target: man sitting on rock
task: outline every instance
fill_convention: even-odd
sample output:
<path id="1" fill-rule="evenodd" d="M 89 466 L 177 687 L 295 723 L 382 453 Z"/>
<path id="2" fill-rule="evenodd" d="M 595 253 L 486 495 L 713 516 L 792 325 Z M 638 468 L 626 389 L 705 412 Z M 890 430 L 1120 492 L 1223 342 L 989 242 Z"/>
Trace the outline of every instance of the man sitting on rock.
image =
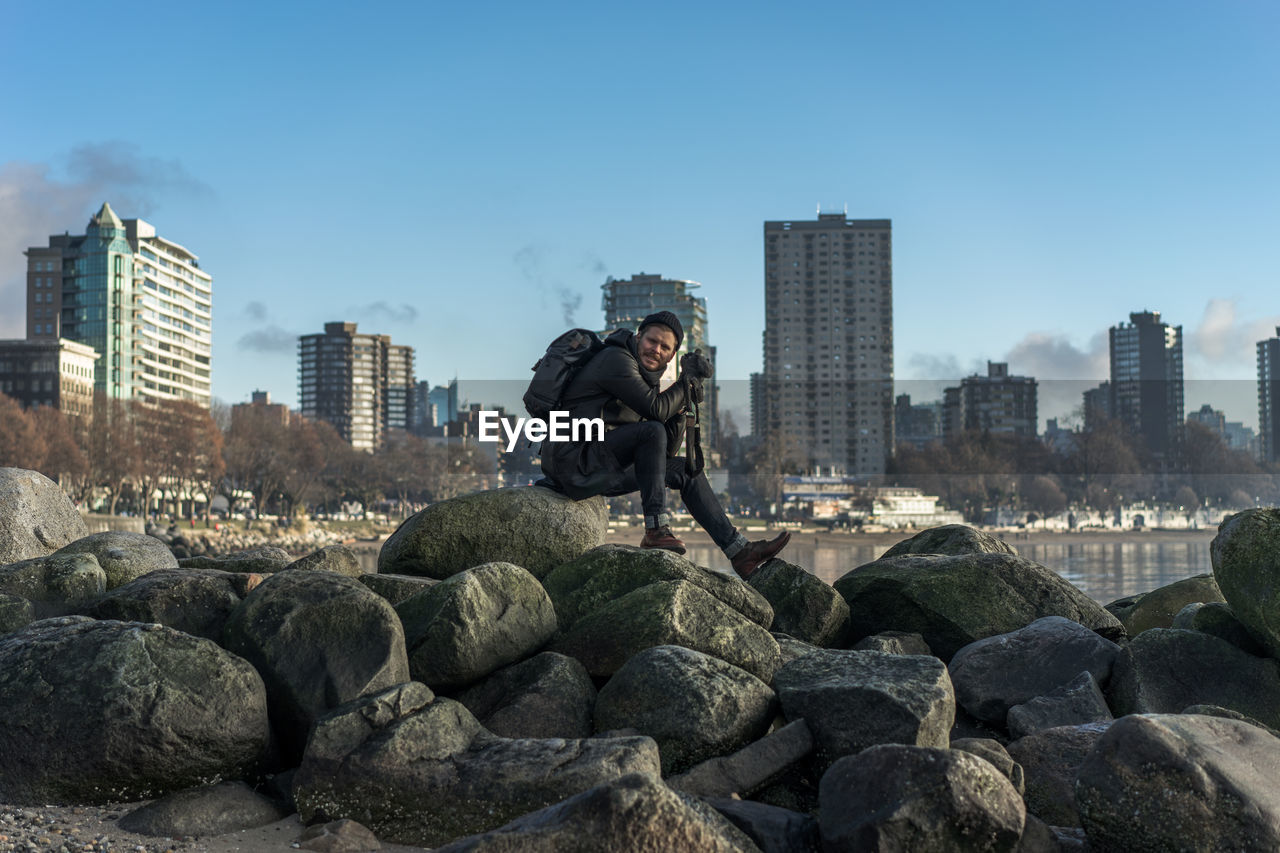
<path id="1" fill-rule="evenodd" d="M 546 480 L 540 482 L 579 500 L 599 495 L 614 496 L 640 491 L 646 531 L 639 547 L 666 549 L 684 555 L 685 544 L 671 532 L 664 485 L 680 491 L 685 507 L 728 557 L 735 571 L 744 579 L 786 545 L 791 535 L 787 531 L 772 540 L 748 542 L 727 518 L 704 473 L 690 474 L 685 459 L 676 456 L 684 433 L 684 410 L 701 399 L 703 381 L 712 375 L 710 362 L 698 352 L 684 356 L 678 380 L 665 391 L 659 391 L 659 379 L 677 352 L 683 337 L 682 324 L 673 312 L 663 311 L 646 316 L 636 333 L 620 329 L 607 336 L 604 347 L 581 368 L 563 394 L 562 405 L 571 418 L 603 418 L 606 430 L 603 441 L 543 442 L 541 457 Z"/>

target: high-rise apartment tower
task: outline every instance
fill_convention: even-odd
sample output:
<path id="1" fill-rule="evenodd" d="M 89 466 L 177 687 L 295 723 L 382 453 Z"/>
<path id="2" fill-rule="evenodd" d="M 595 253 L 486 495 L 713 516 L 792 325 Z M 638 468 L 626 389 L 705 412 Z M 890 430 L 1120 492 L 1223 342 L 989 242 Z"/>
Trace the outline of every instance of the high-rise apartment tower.
<path id="1" fill-rule="evenodd" d="M 1130 324 L 1122 323 L 1110 328 L 1110 416 L 1125 425 L 1131 433 L 1142 438 L 1149 452 L 1168 460 L 1177 450 L 1181 442 L 1184 421 L 1182 328 L 1160 322 L 1160 312 L 1146 311 L 1130 314 Z"/>
<path id="2" fill-rule="evenodd" d="M 1258 394 L 1260 445 L 1262 461 L 1274 462 L 1280 459 L 1280 327 L 1277 327 L 1277 336 L 1257 343 Z"/>
<path id="3" fill-rule="evenodd" d="M 405 429 L 411 421 L 413 370 L 413 351 L 410 347 L 390 344 L 390 336 L 358 333 L 356 323 L 333 322 L 325 324 L 324 333 L 302 336 L 299 340 L 300 409 L 304 416 L 326 421 L 335 427 L 340 436 L 357 449 L 372 451 L 382 446 L 388 429 Z"/>
<path id="4" fill-rule="evenodd" d="M 94 367 L 94 388 L 116 399 L 190 399 L 208 408 L 211 398 L 211 276 L 199 267 L 197 256 L 181 245 L 158 235 L 154 226 L 141 219 L 120 219 L 106 202 L 88 223 L 85 235 L 52 235 L 48 247 L 30 247 L 25 253 L 28 259 L 27 337 L 31 340 L 57 341 L 60 337 L 93 347 L 99 355 Z"/>
<path id="5" fill-rule="evenodd" d="M 810 469 L 868 478 L 883 475 L 893 443 L 892 233 L 890 220 L 851 220 L 843 213 L 819 214 L 816 221 L 769 221 L 764 223 L 765 312 L 763 391 L 754 403 L 765 408 L 752 417 L 806 455 Z"/>

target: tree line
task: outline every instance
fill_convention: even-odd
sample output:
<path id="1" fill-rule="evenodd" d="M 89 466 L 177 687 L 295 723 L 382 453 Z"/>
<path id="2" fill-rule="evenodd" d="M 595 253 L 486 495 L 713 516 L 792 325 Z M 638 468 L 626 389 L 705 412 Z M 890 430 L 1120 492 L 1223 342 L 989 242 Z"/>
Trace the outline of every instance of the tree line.
<path id="1" fill-rule="evenodd" d="M 375 454 L 353 449 L 329 423 L 293 415 L 286 421 L 263 407 L 242 407 L 233 418 L 225 406 L 218 405 L 211 411 L 187 400 L 124 401 L 96 394 L 92 419 L 68 416 L 52 406 L 24 410 L 18 402 L 0 393 L 0 466 L 34 469 L 59 482 L 77 503 L 107 512 L 142 514 L 158 506 L 161 512 L 181 518 L 208 517 L 210 500 L 197 501 L 195 496 L 226 495 L 232 501 L 248 502 L 256 514 L 272 513 L 291 517 L 308 508 L 335 509 L 345 502 L 357 502 L 367 509 L 387 500 L 402 506 L 422 505 L 493 485 L 495 474 L 493 461 L 466 445 L 434 443 L 424 438 L 395 430 Z"/>
<path id="2" fill-rule="evenodd" d="M 920 448 L 898 445 L 881 484 L 917 487 L 927 494 L 939 496 L 945 506 L 959 511 L 971 522 L 980 522 L 990 508 L 1005 507 L 1039 518 L 1052 517 L 1071 507 L 1106 513 L 1137 500 L 1180 507 L 1189 513 L 1205 505 L 1239 507 L 1280 502 L 1280 466 L 1260 463 L 1245 451 L 1228 448 L 1220 434 L 1201 424 L 1187 421 L 1177 452 L 1165 458 L 1152 453 L 1121 422 L 1099 417 L 1082 429 L 1066 434 L 1058 447 L 1039 439 L 971 430 Z M 764 504 L 780 501 L 783 476 L 806 473 L 807 455 L 805 449 L 783 435 L 770 435 L 739 455 L 738 463 L 759 500 Z"/>

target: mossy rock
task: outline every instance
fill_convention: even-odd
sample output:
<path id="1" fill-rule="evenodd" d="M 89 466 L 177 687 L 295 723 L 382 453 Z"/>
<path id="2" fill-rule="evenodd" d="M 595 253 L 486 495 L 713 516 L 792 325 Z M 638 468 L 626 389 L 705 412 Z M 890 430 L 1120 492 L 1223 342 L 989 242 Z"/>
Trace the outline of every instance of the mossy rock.
<path id="1" fill-rule="evenodd" d="M 1015 631 L 1044 616 L 1063 616 L 1114 640 L 1124 635 L 1121 623 L 1088 596 L 1049 569 L 1023 557 L 1004 553 L 984 553 L 951 556 L 917 555 L 883 558 L 850 571 L 833 584 L 850 606 L 850 640 L 892 630 L 919 633 L 937 656 L 948 661 L 960 648 L 979 639 Z"/>
<path id="2" fill-rule="evenodd" d="M 426 576 L 442 580 L 480 564 L 506 561 L 522 567 L 539 579 L 555 568 L 601 543 L 607 534 L 608 508 L 603 498 L 575 501 L 550 489 L 534 486 L 484 491 L 439 502 L 406 519 L 384 543 L 378 558 L 378 572 Z"/>
<path id="3" fill-rule="evenodd" d="M 561 631 L 567 631 L 584 617 L 595 613 L 606 604 L 645 586 L 662 581 L 682 581 L 695 585 L 756 624 L 768 629 L 774 620 L 774 611 L 764 596 L 734 576 L 703 568 L 676 554 L 658 549 L 642 549 L 627 545 L 602 545 L 559 567 L 543 578 L 542 582 L 555 605 Z"/>

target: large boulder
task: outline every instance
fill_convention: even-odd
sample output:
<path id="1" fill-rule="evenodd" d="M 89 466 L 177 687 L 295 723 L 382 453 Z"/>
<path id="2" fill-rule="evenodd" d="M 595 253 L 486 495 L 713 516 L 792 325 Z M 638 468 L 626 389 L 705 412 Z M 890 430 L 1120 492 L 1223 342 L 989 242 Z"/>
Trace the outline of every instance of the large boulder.
<path id="1" fill-rule="evenodd" d="M 442 579 L 487 562 L 509 562 L 523 567 L 538 578 L 601 543 L 607 534 L 608 508 L 603 498 L 574 501 L 550 489 L 533 486 L 484 491 L 447 500 L 431 505 L 403 522 L 383 545 L 378 558 L 378 572 L 427 576 Z"/>
<path id="2" fill-rule="evenodd" d="M 627 661 L 600 691 L 593 714 L 597 731 L 631 729 L 653 738 L 658 743 L 664 775 L 680 772 L 705 759 L 725 755 L 764 734 L 773 716 L 776 698 L 769 686 L 749 673 L 710 655 L 677 646 L 663 645 L 644 650 Z"/>
<path id="3" fill-rule="evenodd" d="M 1074 792 L 1091 850 L 1280 850 L 1280 790 L 1275 783 L 1280 774 L 1280 739 L 1242 721 L 1195 715 L 1131 715 L 1113 723 L 1080 768 Z"/>
<path id="4" fill-rule="evenodd" d="M 915 554 L 959 555 L 989 553 L 1017 554 L 1016 550 L 1002 540 L 965 525 L 953 524 L 927 529 L 893 545 L 881 555 L 880 559 Z"/>
<path id="5" fill-rule="evenodd" d="M 439 583 L 437 579 L 405 575 L 372 573 L 366 572 L 358 575 L 358 580 L 370 589 L 390 602 L 393 606 L 401 603 L 414 595 Z"/>
<path id="6" fill-rule="evenodd" d="M 250 589 L 245 580 L 253 579 L 254 585 L 261 581 L 261 576 L 237 574 L 212 570 L 156 570 L 116 588 L 91 604 L 85 612 L 95 618 L 163 624 L 186 633 L 220 642 L 228 619 Z"/>
<path id="7" fill-rule="evenodd" d="M 850 605 L 850 636 L 853 640 L 888 630 L 920 633 L 936 655 L 947 661 L 962 647 L 985 637 L 1011 632 L 1045 616 L 1062 616 L 1115 640 L 1124 634 L 1119 621 L 1073 585 L 1045 567 L 1023 557 L 999 552 L 954 556 L 913 555 L 883 558 L 848 572 L 833 585 Z"/>
<path id="8" fill-rule="evenodd" d="M 820 787 L 820 830 L 825 850 L 911 851 L 915 853 L 951 853 L 955 851 L 1014 851 L 1022 834 L 1026 813 L 1023 801 L 1007 778 L 984 760 L 964 751 L 892 744 L 884 744 L 838 760 L 823 776 Z"/>
<path id="9" fill-rule="evenodd" d="M 182 558 L 177 562 L 182 569 L 211 569 L 236 573 L 271 574 L 287 568 L 293 561 L 293 557 L 284 549 L 276 546 L 261 546 L 223 554 L 195 556 Z"/>
<path id="10" fill-rule="evenodd" d="M 135 809 L 120 818 L 117 824 L 122 830 L 143 835 L 172 837 L 221 835 L 273 823 L 286 817 L 287 813 L 272 800 L 256 792 L 244 782 L 234 781 L 201 786 L 173 793 Z"/>
<path id="11" fill-rule="evenodd" d="M 49 555 L 89 533 L 83 518 L 70 500 L 57 484 L 36 471 L 16 468 L 0 468 L 0 565 Z"/>
<path id="12" fill-rule="evenodd" d="M 139 533 L 124 531 L 108 531 L 88 535 L 60 549 L 56 554 L 93 554 L 106 575 L 106 589 L 111 590 L 153 571 L 164 569 L 177 569 L 178 563 L 171 550 L 162 542 L 154 537 Z"/>
<path id="13" fill-rule="evenodd" d="M 659 757 L 654 741 L 643 737 L 583 739 L 504 739 L 487 732 L 462 704 L 435 695 L 424 685 L 413 682 L 396 686 L 333 711 L 318 723 L 294 782 L 294 794 L 301 817 L 307 824 L 351 816 L 385 840 L 434 847 L 468 835 L 493 830 L 520 816 L 635 772 L 659 782 Z"/>
<path id="14" fill-rule="evenodd" d="M 847 603 L 831 586 L 802 567 L 777 559 L 771 559 L 753 572 L 747 582 L 764 596 L 775 612 L 771 629 L 821 647 L 834 646 L 846 627 L 849 611 Z"/>
<path id="15" fill-rule="evenodd" d="M 612 544 L 598 547 L 559 567 L 541 580 L 554 602 L 562 631 L 568 631 L 583 618 L 595 614 L 605 605 L 647 585 L 665 581 L 682 581 L 693 584 L 767 630 L 775 619 L 773 609 L 765 597 L 735 576 L 709 570 L 671 552 L 659 549 L 640 549 L 633 546 Z"/>
<path id="16" fill-rule="evenodd" d="M 804 720 L 796 720 L 749 744 L 731 755 L 713 757 L 700 763 L 681 774 L 667 778 L 668 784 L 675 790 L 702 797 L 727 797 L 731 795 L 749 796 L 765 786 L 791 768 L 811 753 L 814 746 L 813 736 Z"/>
<path id="17" fill-rule="evenodd" d="M 36 614 L 42 616 L 61 615 L 75 610 L 100 596 L 106 588 L 106 575 L 92 554 L 78 554 L 62 555 L 54 554 L 0 566 L 0 593 L 21 597 L 34 603 Z"/>
<path id="18" fill-rule="evenodd" d="M 1267 652 L 1250 631 L 1236 618 L 1229 605 L 1224 602 L 1190 603 L 1178 613 L 1170 627 L 1181 629 L 1195 630 L 1210 634 L 1226 641 L 1250 654 L 1258 656 L 1266 656 Z"/>
<path id="19" fill-rule="evenodd" d="M 1263 646 L 1273 658 L 1280 658 L 1280 508 L 1247 510 L 1227 517 L 1219 527 L 1219 531 L 1209 547 L 1214 577 L 1221 592 L 1236 617 Z"/>
<path id="20" fill-rule="evenodd" d="M 1021 797 L 1025 790 L 1025 781 L 1022 767 L 1012 759 L 1005 747 L 993 738 L 954 738 L 950 743 L 950 748 L 964 751 L 984 759 L 1008 778 Z"/>
<path id="21" fill-rule="evenodd" d="M 958 703 L 977 719 L 1002 726 L 1010 708 L 1051 692 L 1074 679 L 1082 671 L 1088 671 L 1102 685 L 1109 679 L 1119 646 L 1077 623 L 1062 617 L 1052 616 L 1039 619 L 1024 628 L 976 641 L 962 648 L 952 657 L 949 668 Z"/>
<path id="22" fill-rule="evenodd" d="M 1214 704 L 1238 711 L 1274 728 L 1280 728 L 1280 664 L 1274 660 L 1255 657 L 1214 636 L 1196 631 L 1173 629 L 1151 629 L 1135 637 L 1117 657 L 1107 695 L 1109 703 L 1117 715 L 1140 713 L 1178 713 L 1189 705 Z"/>
<path id="23" fill-rule="evenodd" d="M 727 797 L 706 797 L 706 802 L 750 837 L 762 853 L 816 853 L 821 848 L 817 822 L 811 815 L 763 803 Z"/>
<path id="24" fill-rule="evenodd" d="M 269 736 L 266 694 L 262 680 L 250 664 L 212 643 L 162 626 L 66 617 L 37 622 L 0 640 L 0 753 L 0 801 L 20 804 L 101 803 L 152 797 L 226 777 L 234 779 L 254 766 L 266 749 Z"/>
<path id="25" fill-rule="evenodd" d="M 1010 742 L 1006 749 L 1011 758 L 1022 767 L 1025 790 L 1023 794 L 1028 811 L 1052 826 L 1077 827 L 1081 825 L 1075 801 L 1075 782 L 1080 766 L 1112 723 L 1105 722 L 1046 729 Z"/>
<path id="26" fill-rule="evenodd" d="M 478 683 L 452 697 L 467 707 L 488 730 L 500 736 L 515 738 L 579 738 L 592 736 L 593 728 L 592 716 L 597 696 L 596 687 L 583 665 L 573 658 L 550 652 L 543 652 L 533 657 L 498 670 Z"/>
<path id="27" fill-rule="evenodd" d="M 1063 685 L 1051 692 L 1010 708 L 1006 720 L 1007 727 L 1012 737 L 1017 738 L 1046 729 L 1067 726 L 1110 721 L 1113 717 L 1098 683 L 1090 672 L 1084 670 L 1074 680 Z"/>
<path id="28" fill-rule="evenodd" d="M 777 673 L 773 682 L 787 720 L 805 719 L 815 736 L 817 766 L 825 769 L 837 760 L 877 744 L 894 743 L 931 747 L 947 747 L 955 713 L 954 692 L 945 666 L 937 658 L 921 656 L 901 656 L 872 651 L 821 650 L 787 663 Z"/>
<path id="29" fill-rule="evenodd" d="M 1171 583 L 1143 594 L 1120 619 L 1130 637 L 1152 628 L 1169 628 L 1180 610 L 1188 604 L 1225 601 L 1212 575 L 1202 574 Z"/>
<path id="30" fill-rule="evenodd" d="M 554 605 L 535 577 L 518 565 L 495 561 L 470 568 L 402 602 L 394 608 L 404 626 L 411 677 L 436 689 L 469 685 L 502 667 L 534 654 L 552 638 L 557 626 Z"/>
<path id="31" fill-rule="evenodd" d="M 714 656 L 745 670 L 768 684 L 780 664 L 781 654 L 777 643 L 768 631 L 695 584 L 685 581 L 664 581 L 643 586 L 603 605 L 598 611 L 581 619 L 551 645 L 551 650 L 579 659 L 591 675 L 598 677 L 610 676 L 635 654 L 653 646 L 678 645 Z"/>
<path id="32" fill-rule="evenodd" d="M 358 578 L 364 573 L 356 553 L 349 547 L 338 543 L 321 548 L 294 561 L 287 566 L 286 570 L 325 571 L 351 577 Z"/>
<path id="33" fill-rule="evenodd" d="M 298 760 L 314 721 L 328 711 L 350 701 L 409 679 L 403 628 L 391 605 L 354 579 L 323 572 L 280 572 L 267 578 L 250 593 L 232 613 L 225 626 L 225 647 L 251 662 L 261 674 L 271 701 L 272 722 L 287 759 Z"/>
<path id="34" fill-rule="evenodd" d="M 33 603 L 26 598 L 5 593 L 0 593 L 0 635 L 6 634 L 19 629 L 35 620 L 35 608 Z"/>
<path id="35" fill-rule="evenodd" d="M 717 820 L 658 781 L 643 775 L 635 774 L 591 788 L 560 803 L 523 816 L 506 825 L 482 834 L 463 838 L 436 849 L 435 853 L 572 853 L 576 851 L 696 851 L 708 853 L 753 853 L 757 848 L 724 818 Z"/>

